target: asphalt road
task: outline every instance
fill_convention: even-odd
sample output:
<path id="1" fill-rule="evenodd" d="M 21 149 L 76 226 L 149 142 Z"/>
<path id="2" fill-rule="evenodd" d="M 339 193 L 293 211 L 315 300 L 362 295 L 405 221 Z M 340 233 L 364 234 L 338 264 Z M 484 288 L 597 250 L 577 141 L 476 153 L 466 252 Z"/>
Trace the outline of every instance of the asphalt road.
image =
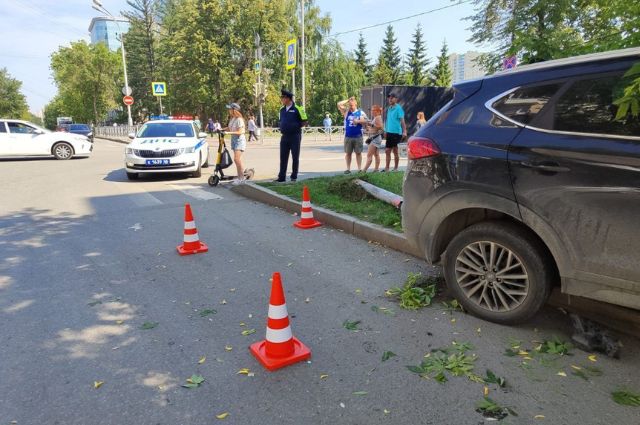
<path id="1" fill-rule="evenodd" d="M 421 378 L 405 367 L 419 364 L 430 350 L 468 341 L 473 347 L 476 374 L 484 375 L 487 368 L 508 380 L 506 390 L 488 384 L 490 398 L 518 413 L 501 420 L 511 424 L 638 424 L 639 409 L 614 404 L 609 392 L 624 387 L 640 392 L 640 343 L 626 336 L 620 361 L 574 349 L 571 356 L 504 356 L 504 350 L 517 340 L 525 351 L 555 336 L 567 341 L 571 330 L 567 316 L 547 308 L 530 323 L 519 327 L 497 326 L 437 305 L 416 312 L 404 310 L 383 295 L 386 288 L 401 284 L 410 272 L 437 273 L 421 261 L 325 227 L 303 232 L 290 226 L 296 218 L 282 211 L 241 198 L 224 187 L 208 188 L 206 171 L 199 180 L 164 176 L 129 183 L 121 167 L 123 145 L 98 139 L 93 157 L 68 161 L 38 160 L 0 160 L 0 323 L 0 424 L 40 424 L 371 424 L 478 424 L 488 421 L 474 410 L 483 396 L 484 384 L 453 376 L 444 384 Z M 264 370 L 246 348 L 264 337 L 271 273 L 281 271 L 294 334 L 313 350 L 311 360 L 272 373 Z M 309 175 L 343 169 L 339 145 L 304 149 L 303 171 Z M 209 253 L 187 257 L 177 256 L 176 247 L 182 242 L 184 202 L 191 203 L 201 239 L 209 245 Z M 264 177 L 270 177 L 277 146 L 249 149 L 246 161 Z M 575 367 L 597 367 L 602 376 L 575 377 Z M 193 373 L 206 378 L 199 388 L 180 387 Z M 344 321 L 359 321 L 358 332 L 344 329 Z M 397 355 L 382 362 L 384 352 L 391 351 Z M 151 329 L 141 329 L 145 323 L 158 323 Z M 247 367 L 250 375 L 237 373 Z M 225 420 L 215 416 L 227 412 Z M 216 311 L 202 317 L 204 310 Z"/>

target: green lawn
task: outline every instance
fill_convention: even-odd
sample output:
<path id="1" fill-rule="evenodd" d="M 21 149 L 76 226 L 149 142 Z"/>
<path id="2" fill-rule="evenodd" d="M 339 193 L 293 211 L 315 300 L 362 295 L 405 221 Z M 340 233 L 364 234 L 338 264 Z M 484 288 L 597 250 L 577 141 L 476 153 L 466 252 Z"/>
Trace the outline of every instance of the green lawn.
<path id="1" fill-rule="evenodd" d="M 312 205 L 318 205 L 340 213 L 346 214 L 367 221 L 401 232 L 401 216 L 399 210 L 388 204 L 372 197 L 352 181 L 359 178 L 372 184 L 400 195 L 402 194 L 402 188 L 403 172 L 389 172 L 385 173 L 373 173 L 344 175 L 309 179 L 295 183 L 258 183 L 262 186 L 270 189 L 278 193 L 300 201 L 302 197 L 302 189 L 304 185 L 308 186 L 310 193 Z"/>

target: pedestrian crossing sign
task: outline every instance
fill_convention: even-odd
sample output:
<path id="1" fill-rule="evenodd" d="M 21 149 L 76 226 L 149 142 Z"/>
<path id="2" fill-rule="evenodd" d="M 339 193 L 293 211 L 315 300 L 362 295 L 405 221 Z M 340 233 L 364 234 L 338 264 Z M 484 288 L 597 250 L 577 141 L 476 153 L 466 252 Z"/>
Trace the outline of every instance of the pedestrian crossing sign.
<path id="1" fill-rule="evenodd" d="M 152 87 L 152 92 L 154 96 L 166 96 L 166 82 L 153 82 L 151 83 Z"/>

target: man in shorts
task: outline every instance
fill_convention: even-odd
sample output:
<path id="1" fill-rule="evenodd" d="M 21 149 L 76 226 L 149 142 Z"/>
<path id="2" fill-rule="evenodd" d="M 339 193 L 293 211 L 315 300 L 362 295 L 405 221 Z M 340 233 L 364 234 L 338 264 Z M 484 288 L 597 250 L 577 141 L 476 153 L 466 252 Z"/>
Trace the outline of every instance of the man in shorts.
<path id="1" fill-rule="evenodd" d="M 352 155 L 355 152 L 357 166 L 359 173 L 361 170 L 363 143 L 363 124 L 366 124 L 367 120 L 366 114 L 362 110 L 358 109 L 355 97 L 351 97 L 347 100 L 338 102 L 337 106 L 344 118 L 345 133 L 344 144 L 346 167 L 345 174 L 350 174 Z"/>
<path id="2" fill-rule="evenodd" d="M 401 141 L 407 137 L 406 124 L 404 118 L 404 111 L 402 107 L 398 102 L 397 94 L 392 92 L 388 96 L 388 102 L 389 106 L 387 110 L 385 126 L 386 140 L 385 148 L 386 160 L 386 165 L 384 171 L 389 171 L 391 159 L 391 153 L 394 152 L 394 172 L 398 169 L 399 162 L 398 145 Z"/>

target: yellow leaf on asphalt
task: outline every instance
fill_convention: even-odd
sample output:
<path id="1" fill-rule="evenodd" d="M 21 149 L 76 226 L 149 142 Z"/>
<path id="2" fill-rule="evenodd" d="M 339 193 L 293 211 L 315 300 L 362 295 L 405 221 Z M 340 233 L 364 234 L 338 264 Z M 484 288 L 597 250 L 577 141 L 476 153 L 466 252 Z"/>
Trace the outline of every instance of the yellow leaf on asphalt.
<path id="1" fill-rule="evenodd" d="M 543 419 L 546 417 L 543 415 L 536 415 L 535 414 L 534 419 Z"/>
<path id="2" fill-rule="evenodd" d="M 477 330 L 477 333 L 479 333 L 481 332 L 481 328 L 477 328 L 476 332 Z"/>
<path id="3" fill-rule="evenodd" d="M 387 409 L 384 409 L 383 412 L 384 414 L 388 414 L 391 412 Z"/>
<path id="4" fill-rule="evenodd" d="M 226 351 L 232 351 L 233 347 L 229 345 L 227 345 L 224 347 Z"/>
<path id="5" fill-rule="evenodd" d="M 216 415 L 216 418 L 222 420 L 226 418 L 229 414 L 228 412 L 226 412 Z"/>
<path id="6" fill-rule="evenodd" d="M 206 358 L 206 356 L 203 356 L 199 359 L 198 364 L 203 364 L 205 362 Z"/>
<path id="7" fill-rule="evenodd" d="M 489 393 L 489 389 L 488 386 L 484 386 L 483 393 L 485 397 L 487 397 Z"/>
<path id="8" fill-rule="evenodd" d="M 116 324 L 120 325 L 124 323 L 123 320 L 118 320 L 117 319 Z"/>
<path id="9" fill-rule="evenodd" d="M 454 319 L 453 317 L 451 320 L 451 323 L 455 323 L 456 321 L 455 317 Z"/>
<path id="10" fill-rule="evenodd" d="M 289 263 L 288 262 L 287 267 L 291 267 L 293 264 L 294 263 Z"/>
<path id="11" fill-rule="evenodd" d="M 567 374 L 563 371 L 561 371 L 557 373 L 558 376 L 567 377 Z"/>
<path id="12" fill-rule="evenodd" d="M 358 288 L 358 289 L 355 290 L 355 293 L 359 294 L 362 293 L 362 290 Z"/>
<path id="13" fill-rule="evenodd" d="M 256 332 L 256 330 L 254 329 L 248 329 L 243 331 L 240 333 L 244 336 L 247 336 L 252 334 Z"/>
<path id="14" fill-rule="evenodd" d="M 242 326 L 246 326 L 246 323 L 242 322 L 241 321 L 239 325 L 242 327 Z"/>
<path id="15" fill-rule="evenodd" d="M 521 350 L 518 353 L 518 355 L 527 356 L 530 354 L 527 351 Z"/>
<path id="16" fill-rule="evenodd" d="M 101 381 L 94 381 L 94 388 L 96 389 L 100 388 L 103 384 L 105 382 Z"/>
<path id="17" fill-rule="evenodd" d="M 324 379 L 328 377 L 330 375 L 326 374 L 321 374 L 320 377 L 320 379 Z"/>
<path id="18" fill-rule="evenodd" d="M 239 374 L 248 375 L 250 372 L 251 371 L 247 368 L 243 368 L 241 369 L 236 373 Z"/>
<path id="19" fill-rule="evenodd" d="M 532 360 L 532 358 L 528 356 L 523 357 L 524 360 Z"/>
<path id="20" fill-rule="evenodd" d="M 589 355 L 588 358 L 590 361 L 595 362 L 597 361 L 596 355 Z"/>
<path id="21" fill-rule="evenodd" d="M 581 370 L 582 368 L 578 366 L 574 365 L 571 365 L 571 369 L 572 368 L 576 370 Z"/>

